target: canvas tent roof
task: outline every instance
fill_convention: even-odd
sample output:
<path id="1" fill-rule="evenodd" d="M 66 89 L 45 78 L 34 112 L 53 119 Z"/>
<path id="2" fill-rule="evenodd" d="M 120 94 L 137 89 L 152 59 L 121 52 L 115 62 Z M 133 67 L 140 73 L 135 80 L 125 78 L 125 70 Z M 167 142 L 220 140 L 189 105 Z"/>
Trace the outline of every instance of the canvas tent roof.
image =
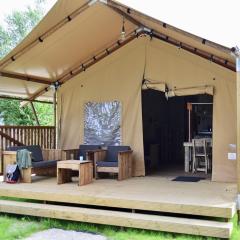
<path id="1" fill-rule="evenodd" d="M 160 21 L 152 18 L 119 3 L 111 0 L 73 0 L 69 1 L 65 0 L 59 0 L 50 11 L 47 15 L 37 26 L 19 45 L 0 61 L 0 95 L 8 95 L 31 99 L 51 100 L 52 91 L 47 91 L 49 84 L 56 82 L 63 83 L 101 59 L 138 36 L 139 33 L 145 33 L 161 40 L 177 46 L 223 66 L 235 72 L 235 59 L 231 55 L 231 49 L 201 38 L 176 28 Z M 123 22 L 124 18 L 126 33 L 126 41 L 119 41 Z"/>

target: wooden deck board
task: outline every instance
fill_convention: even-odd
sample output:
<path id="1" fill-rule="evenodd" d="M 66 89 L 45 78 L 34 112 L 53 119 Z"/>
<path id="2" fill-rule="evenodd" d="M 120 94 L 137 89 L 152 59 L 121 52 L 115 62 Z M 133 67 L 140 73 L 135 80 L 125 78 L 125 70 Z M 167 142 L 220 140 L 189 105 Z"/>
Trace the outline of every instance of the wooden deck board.
<path id="1" fill-rule="evenodd" d="M 20 214 L 43 217 L 78 221 L 92 223 L 104 224 L 118 226 L 129 227 L 153 230 L 189 234 L 225 238 L 229 238 L 232 230 L 232 223 L 230 223 L 193 219 L 162 216 L 144 214 L 120 212 L 105 210 L 89 209 L 85 208 L 61 206 L 44 204 L 0 200 L 0 212 Z"/>
<path id="2" fill-rule="evenodd" d="M 211 182 L 207 180 L 196 183 L 174 182 L 165 177 L 142 177 L 140 178 L 132 178 L 124 181 L 120 181 L 108 179 L 103 179 L 97 180 L 88 185 L 79 187 L 76 182 L 58 185 L 55 178 L 47 178 L 39 179 L 31 184 L 18 184 L 12 185 L 4 183 L 0 183 L 0 196 L 16 197 L 41 200 L 82 204 L 122 208 L 146 210 L 164 212 L 188 214 L 196 215 L 231 218 L 236 211 L 236 197 L 237 191 L 236 184 L 222 183 Z"/>

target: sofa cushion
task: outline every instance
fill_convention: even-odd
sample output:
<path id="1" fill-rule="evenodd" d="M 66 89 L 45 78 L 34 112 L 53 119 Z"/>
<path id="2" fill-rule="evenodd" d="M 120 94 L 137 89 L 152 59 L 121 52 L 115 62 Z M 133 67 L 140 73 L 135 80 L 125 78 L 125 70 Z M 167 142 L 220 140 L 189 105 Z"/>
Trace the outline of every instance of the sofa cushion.
<path id="1" fill-rule="evenodd" d="M 106 161 L 111 162 L 118 162 L 118 152 L 122 151 L 126 151 L 131 150 L 129 146 L 108 146 L 107 151 L 106 157 Z"/>
<path id="2" fill-rule="evenodd" d="M 57 160 L 47 160 L 49 161 L 44 161 L 32 162 L 32 167 L 35 168 L 44 168 L 53 167 L 57 166 Z"/>
<path id="3" fill-rule="evenodd" d="M 118 167 L 118 162 L 110 162 L 102 161 L 98 161 L 97 163 L 97 167 Z"/>
<path id="4" fill-rule="evenodd" d="M 41 147 L 38 145 L 31 145 L 27 146 L 15 146 L 7 148 L 8 151 L 15 151 L 23 149 L 26 149 L 32 153 L 32 161 L 35 162 L 43 161 L 43 157 Z"/>
<path id="5" fill-rule="evenodd" d="M 85 144 L 87 145 L 80 145 L 79 147 L 78 158 L 78 160 L 80 156 L 83 156 L 83 159 L 86 160 L 86 152 L 88 151 L 101 149 L 101 145 L 89 145 Z"/>

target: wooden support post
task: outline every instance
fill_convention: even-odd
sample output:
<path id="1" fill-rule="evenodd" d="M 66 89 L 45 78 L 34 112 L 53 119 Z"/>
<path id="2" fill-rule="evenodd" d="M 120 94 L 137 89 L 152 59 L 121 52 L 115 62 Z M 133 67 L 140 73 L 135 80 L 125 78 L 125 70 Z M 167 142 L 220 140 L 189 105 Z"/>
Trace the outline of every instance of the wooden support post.
<path id="1" fill-rule="evenodd" d="M 238 222 L 239 224 L 240 218 L 240 51 L 238 48 L 233 50 L 235 51 L 233 52 L 236 58 L 236 74 L 237 72 L 236 81 L 237 99 L 237 183 L 238 193 L 237 200 Z"/>
<path id="2" fill-rule="evenodd" d="M 36 111 L 32 101 L 30 102 L 34 115 L 34 116 L 38 126 L 40 126 L 40 124 Z"/>
<path id="3" fill-rule="evenodd" d="M 188 115 L 188 142 L 191 142 L 192 140 L 192 138 L 191 127 L 192 129 L 191 124 L 191 118 L 192 108 L 192 104 L 191 103 L 187 103 Z"/>
<path id="4" fill-rule="evenodd" d="M 125 228 L 123 226 L 120 226 L 120 231 L 123 231 L 121 232 L 125 231 Z"/>
<path id="5" fill-rule="evenodd" d="M 50 85 L 51 83 L 52 82 L 48 79 L 47 78 L 35 77 L 22 74 L 13 73 L 0 71 L 0 76 L 7 78 L 11 78 L 20 80 L 24 81 L 28 81 L 37 83 L 46 84 Z"/>
<path id="6" fill-rule="evenodd" d="M 25 98 L 16 97 L 8 96 L 0 95 L 0 99 L 15 100 L 17 100 L 23 102 L 29 102 L 29 100 Z M 34 100 L 31 101 L 34 102 L 38 102 L 48 104 L 53 104 L 52 102 L 48 101 Z"/>
<path id="7" fill-rule="evenodd" d="M 53 147 L 58 148 L 58 136 L 57 131 L 58 133 L 57 128 L 57 91 L 56 89 L 53 96 L 53 100 L 54 114 L 54 121 L 55 135 L 54 134 L 55 140 L 55 146 Z"/>
<path id="8" fill-rule="evenodd" d="M 240 201 L 240 65 L 239 68 L 237 71 L 237 176 L 238 194 L 238 222 L 240 222 L 240 205 L 239 207 Z M 237 59 L 239 66 L 240 64 L 240 58 Z"/>

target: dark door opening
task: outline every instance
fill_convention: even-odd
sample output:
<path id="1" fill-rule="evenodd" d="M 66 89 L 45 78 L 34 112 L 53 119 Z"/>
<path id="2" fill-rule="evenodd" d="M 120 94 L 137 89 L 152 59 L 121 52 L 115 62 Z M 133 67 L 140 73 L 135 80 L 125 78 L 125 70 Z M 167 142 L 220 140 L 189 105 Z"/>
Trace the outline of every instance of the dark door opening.
<path id="1" fill-rule="evenodd" d="M 200 95 L 188 96 L 174 97 L 167 99 L 166 98 L 164 93 L 154 90 L 149 89 L 142 91 L 142 103 L 143 125 L 144 151 L 146 174 L 150 174 L 164 170 L 174 170 L 179 169 L 184 172 L 184 150 L 183 143 L 189 141 L 189 120 L 188 103 L 194 103 L 191 115 L 191 138 L 206 137 L 211 137 L 212 129 L 212 104 L 202 104 L 205 103 L 212 103 L 214 97 L 207 95 Z"/>

